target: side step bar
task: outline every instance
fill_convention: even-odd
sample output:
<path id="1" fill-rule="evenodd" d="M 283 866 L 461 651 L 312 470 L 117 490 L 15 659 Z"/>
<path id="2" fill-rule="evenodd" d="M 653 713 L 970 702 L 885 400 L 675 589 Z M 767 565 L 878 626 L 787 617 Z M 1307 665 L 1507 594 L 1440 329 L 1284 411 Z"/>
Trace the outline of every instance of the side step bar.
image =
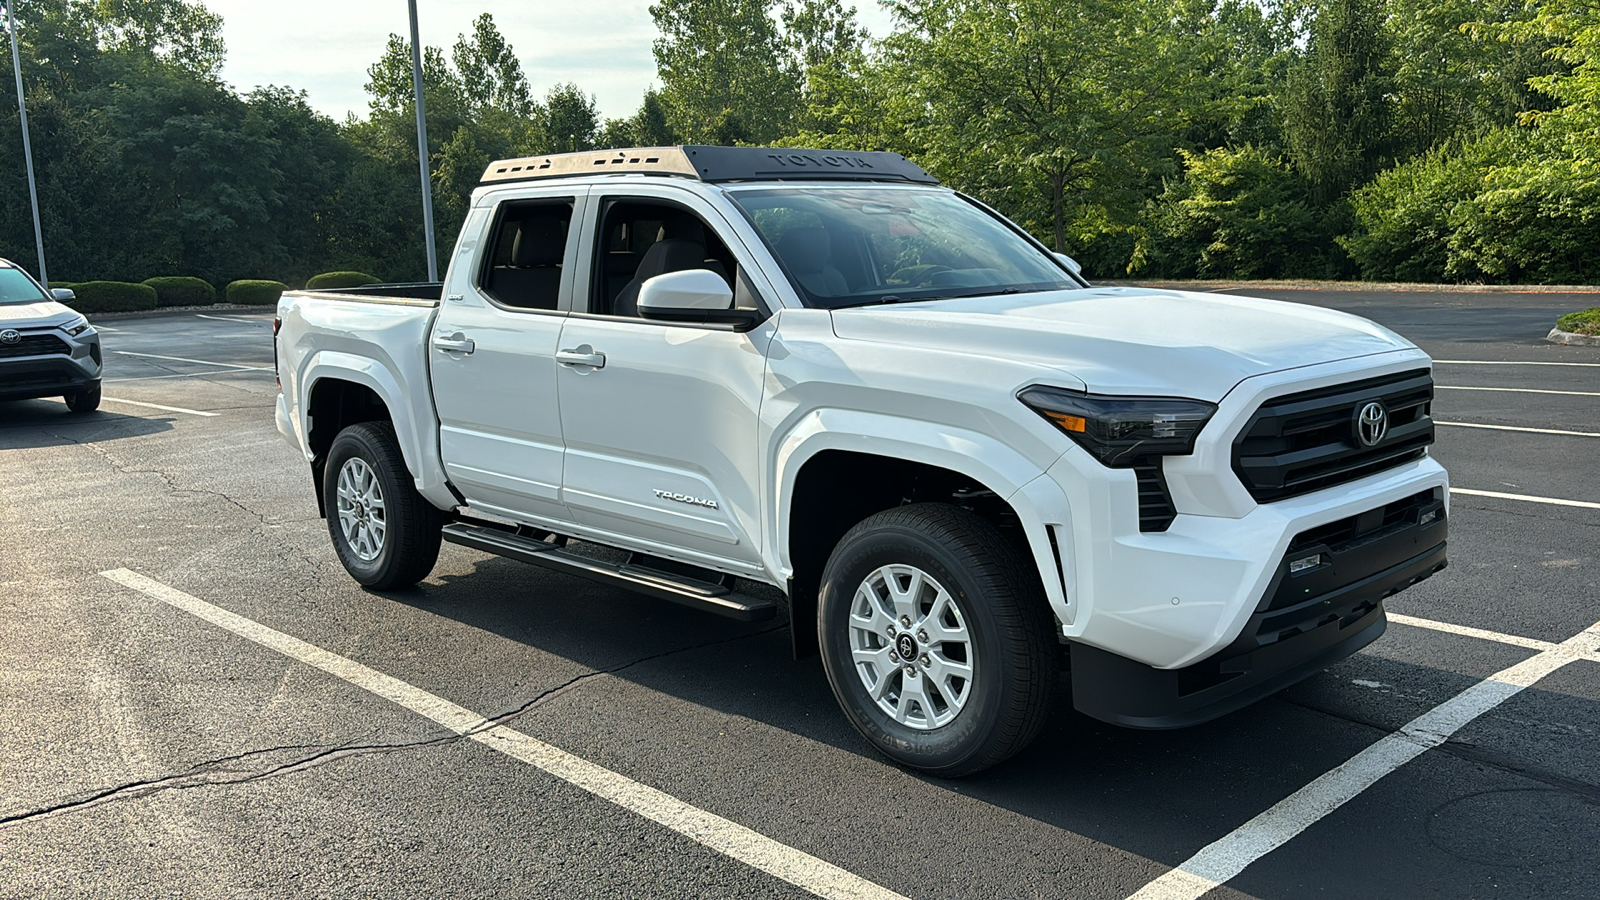
<path id="1" fill-rule="evenodd" d="M 646 594 L 741 621 L 763 621 L 776 616 L 777 605 L 770 601 L 733 592 L 726 583 L 708 581 L 667 571 L 637 562 L 635 557 L 622 564 L 610 563 L 578 555 L 562 549 L 562 545 L 492 525 L 455 522 L 443 527 L 443 539 L 448 542 Z"/>

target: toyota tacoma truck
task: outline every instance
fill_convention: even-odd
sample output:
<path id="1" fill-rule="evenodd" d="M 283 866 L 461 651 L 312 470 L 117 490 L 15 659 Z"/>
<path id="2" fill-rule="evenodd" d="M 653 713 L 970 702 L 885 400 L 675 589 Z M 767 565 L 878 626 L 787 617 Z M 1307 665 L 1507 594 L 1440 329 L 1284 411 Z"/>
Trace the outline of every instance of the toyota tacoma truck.
<path id="1" fill-rule="evenodd" d="M 974 773 L 1013 755 L 1039 733 L 1058 687 L 1068 684 L 1076 710 L 1126 727 L 1172 728 L 1213 719 L 1302 679 L 1377 639 L 1386 627 L 1383 600 L 1446 566 L 1447 473 L 1431 456 L 1431 360 L 1413 344 L 1368 320 L 1308 306 L 1217 294 L 1089 285 L 1076 266 L 979 201 L 947 188 L 897 153 L 687 146 L 588 152 L 494 162 L 483 175 L 442 284 L 284 294 L 276 323 L 279 429 L 304 455 L 338 557 L 354 580 L 374 590 L 405 588 L 429 574 L 443 540 L 749 621 L 786 611 L 797 656 L 817 652 L 843 712 L 872 745 L 898 762 L 946 777 Z"/>
<path id="2" fill-rule="evenodd" d="M 29 273 L 5 259 L 0 259 L 0 400 L 13 400 L 62 397 L 72 413 L 89 413 L 98 408 L 101 399 L 102 353 L 99 334 L 83 315 L 64 305 L 62 301 L 75 299 L 71 289 L 46 290 Z"/>

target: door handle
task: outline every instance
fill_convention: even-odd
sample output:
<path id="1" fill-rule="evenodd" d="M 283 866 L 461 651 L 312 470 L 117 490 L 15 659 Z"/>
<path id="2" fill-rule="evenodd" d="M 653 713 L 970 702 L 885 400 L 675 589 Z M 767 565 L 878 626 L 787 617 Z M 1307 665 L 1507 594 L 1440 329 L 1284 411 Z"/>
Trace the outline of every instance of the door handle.
<path id="1" fill-rule="evenodd" d="M 475 349 L 475 343 L 459 332 L 449 337 L 435 337 L 433 341 L 434 347 L 443 352 L 457 352 L 470 355 Z"/>
<path id="2" fill-rule="evenodd" d="M 583 345 L 578 348 L 559 350 L 554 357 L 559 364 L 569 366 L 586 366 L 598 369 L 605 366 L 606 357 L 603 353 L 595 352 L 587 345 Z"/>

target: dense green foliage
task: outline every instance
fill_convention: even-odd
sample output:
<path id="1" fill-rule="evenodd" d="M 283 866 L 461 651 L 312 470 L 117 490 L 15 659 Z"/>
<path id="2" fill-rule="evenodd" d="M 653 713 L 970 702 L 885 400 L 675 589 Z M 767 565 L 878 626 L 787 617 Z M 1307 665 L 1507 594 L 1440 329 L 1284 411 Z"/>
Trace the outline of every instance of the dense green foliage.
<path id="1" fill-rule="evenodd" d="M 71 285 L 76 295 L 70 305 L 81 312 L 92 313 L 122 312 L 151 310 L 157 307 L 157 292 L 155 288 L 142 284 L 113 281 L 89 281 Z"/>
<path id="2" fill-rule="evenodd" d="M 306 289 L 311 290 L 324 290 L 357 287 L 381 283 L 381 279 L 365 273 L 350 271 L 336 271 L 318 274 L 312 277 L 306 282 Z"/>
<path id="3" fill-rule="evenodd" d="M 199 306 L 215 304 L 217 297 L 216 289 L 209 283 L 201 279 L 187 276 L 162 276 L 147 279 L 142 283 L 156 290 L 158 307 Z"/>
<path id="4" fill-rule="evenodd" d="M 275 305 L 283 293 L 288 289 L 286 285 L 280 282 L 268 280 L 236 280 L 227 285 L 225 291 L 225 303 L 242 305 Z"/>
<path id="5" fill-rule="evenodd" d="M 1600 336 L 1600 308 L 1593 308 L 1563 315 L 1557 322 L 1557 327 L 1561 330 L 1573 333 L 1595 336 Z"/>
<path id="6" fill-rule="evenodd" d="M 1600 276 L 1600 9 L 1585 0 L 1043 0 L 897 0 L 893 32 L 872 40 L 842 0 L 655 0 L 657 82 L 632 116 L 603 120 L 591 96 L 556 72 L 539 95 L 487 13 L 449 47 L 424 47 L 424 84 L 438 246 L 450 247 L 481 173 L 493 159 L 612 146 L 710 142 L 896 150 L 1011 217 L 1100 277 L 1356 277 L 1409 280 L 1579 282 Z M 425 277 L 409 45 L 396 35 L 367 70 L 368 115 L 337 123 L 311 110 L 302 91 L 268 86 L 241 96 L 220 82 L 221 21 L 196 0 L 16 0 L 50 268 L 66 278 L 146 278 L 178 271 L 214 284 L 267 276 L 298 285 L 315 273 L 380 272 L 399 282 Z M 0 255 L 26 262 L 34 242 L 19 154 L 3 155 L 15 176 L 0 178 Z M 15 101 L 0 91 L 0 147 L 20 146 Z"/>

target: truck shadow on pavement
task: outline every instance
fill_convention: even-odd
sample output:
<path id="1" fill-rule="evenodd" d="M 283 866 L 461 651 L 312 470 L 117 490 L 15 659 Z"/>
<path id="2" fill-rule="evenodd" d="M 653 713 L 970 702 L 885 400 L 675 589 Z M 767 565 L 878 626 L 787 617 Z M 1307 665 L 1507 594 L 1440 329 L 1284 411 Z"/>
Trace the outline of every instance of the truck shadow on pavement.
<path id="1" fill-rule="evenodd" d="M 0 401 L 0 450 L 46 448 L 146 436 L 171 431 L 174 427 L 172 418 L 128 415 L 101 410 L 86 414 L 73 414 L 62 403 L 45 401 Z"/>
<path id="2" fill-rule="evenodd" d="M 952 781 L 911 773 L 931 788 L 970 797 L 1143 857 L 1173 866 L 1421 713 L 1479 680 L 1474 676 L 1362 654 L 1319 673 L 1302 685 L 1210 723 L 1174 731 L 1134 731 L 1093 720 L 1072 709 L 1067 675 L 1060 678 L 1051 720 L 1037 740 L 1017 757 L 981 775 Z M 818 658 L 792 660 L 786 622 L 744 624 L 501 559 L 478 560 L 470 576 L 448 575 L 391 599 L 503 637 L 696 706 L 753 720 L 894 768 L 860 738 L 838 710 Z M 1600 727 L 1600 699 L 1529 689 L 1525 700 L 1564 710 L 1561 718 Z M 581 735 L 582 724 L 535 719 L 526 726 L 560 745 L 559 727 Z M 1593 735 L 1568 734 L 1566 753 L 1581 759 Z M 1387 700 L 1354 681 L 1405 686 Z M 1600 766 L 1590 761 L 1580 778 L 1600 786 Z M 646 742 L 654 725 L 636 724 Z M 806 760 L 790 760 L 799 772 L 810 767 Z M 1518 747 L 1517 739 L 1505 738 L 1502 749 Z"/>

